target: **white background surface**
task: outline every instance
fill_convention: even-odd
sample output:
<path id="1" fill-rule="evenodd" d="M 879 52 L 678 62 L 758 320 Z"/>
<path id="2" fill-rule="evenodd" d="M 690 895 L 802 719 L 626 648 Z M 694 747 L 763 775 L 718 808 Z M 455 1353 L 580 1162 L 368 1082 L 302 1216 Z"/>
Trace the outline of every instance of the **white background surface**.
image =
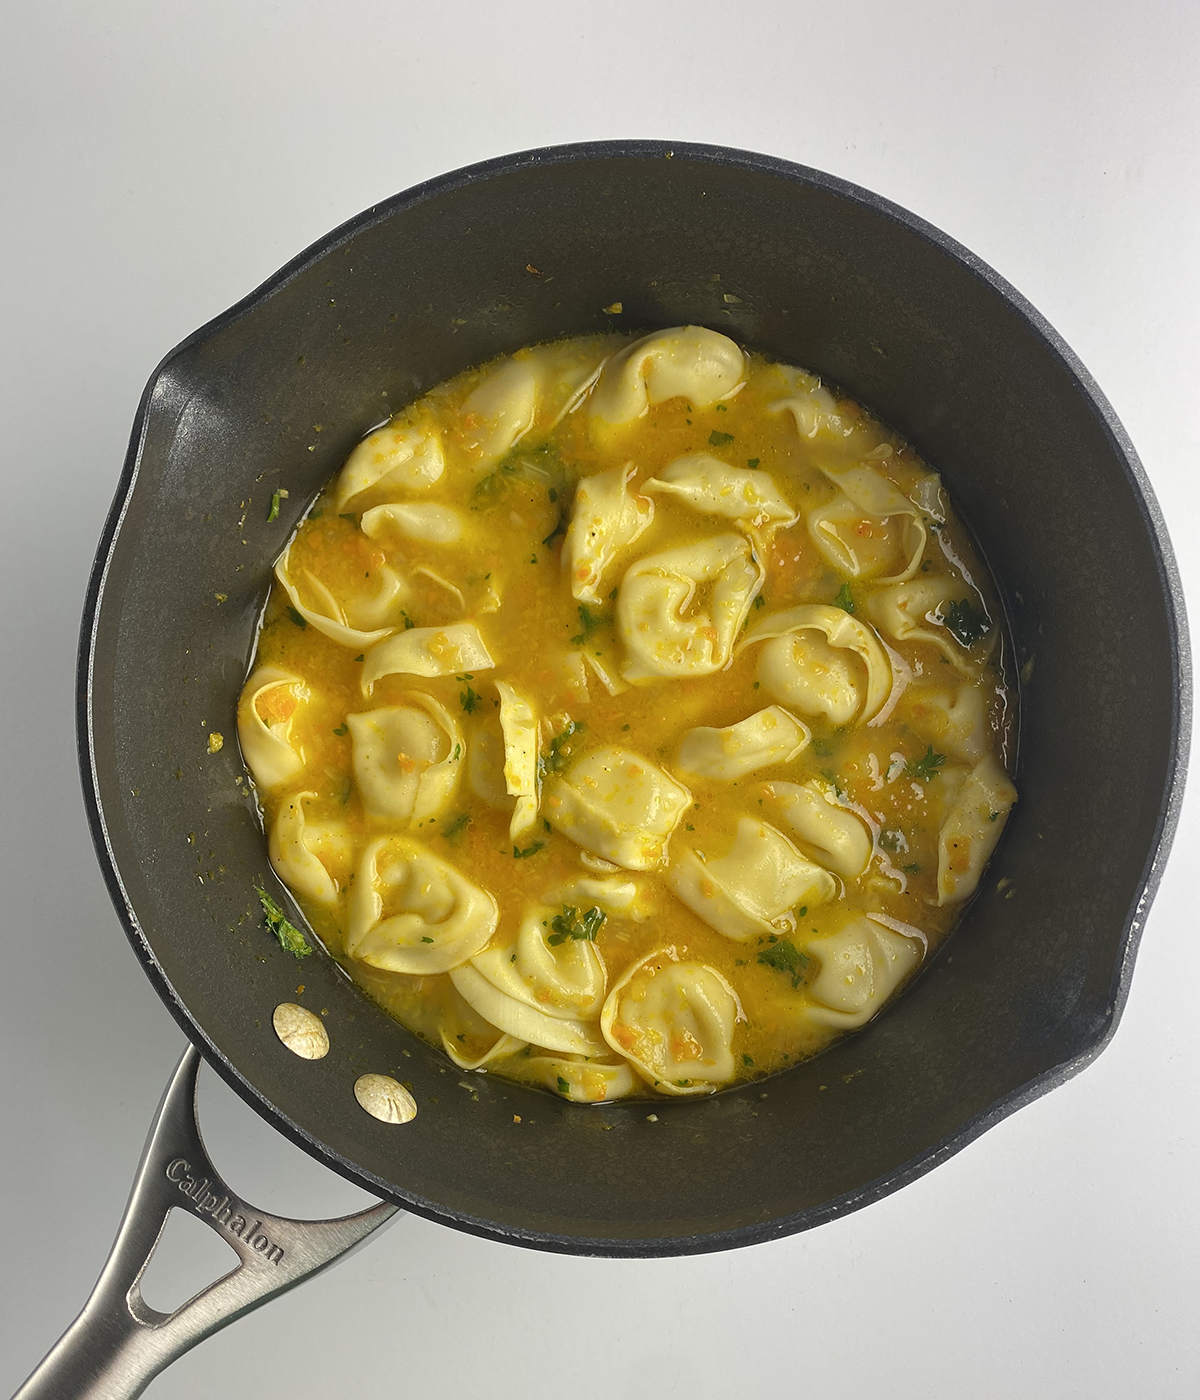
<path id="1" fill-rule="evenodd" d="M 3 1075 L 4 1251 L 0 1393 L 12 1390 L 76 1312 L 108 1249 L 153 1108 L 183 1043 L 121 935 L 94 862 L 79 795 L 73 743 L 73 652 L 86 577 L 143 382 L 165 351 L 335 224 L 411 183 L 477 159 L 546 143 L 627 135 L 703 140 L 772 152 L 860 182 L 925 216 L 992 263 L 1047 315 L 1097 377 L 1137 444 L 1172 531 L 1194 616 L 1200 615 L 1197 224 L 1200 219 L 1200 13 L 1193 0 L 973 2 L 461 4 L 46 1 L 6 8 L 0 44 L 4 212 L 2 371 L 4 788 Z M 1195 865 L 1200 851 L 1200 789 L 1194 784 L 1115 1042 L 1084 1075 L 1006 1121 L 926 1178 L 872 1207 L 802 1236 L 719 1256 L 646 1262 L 576 1260 L 505 1248 L 408 1218 L 350 1261 L 207 1342 L 152 1384 L 151 1396 L 559 1398 L 822 1394 L 839 1397 L 1190 1397 L 1200 1393 L 1200 1049 Z M 208 1073 L 202 1109 L 215 1160 L 238 1190 L 269 1207 L 315 1214 L 351 1208 L 361 1195 L 286 1145 Z"/>

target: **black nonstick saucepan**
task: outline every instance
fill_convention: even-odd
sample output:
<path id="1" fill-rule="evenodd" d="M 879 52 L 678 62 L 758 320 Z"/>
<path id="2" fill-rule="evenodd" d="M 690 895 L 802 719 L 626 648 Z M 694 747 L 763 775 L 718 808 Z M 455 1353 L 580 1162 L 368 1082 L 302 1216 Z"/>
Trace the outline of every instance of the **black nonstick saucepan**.
<path id="1" fill-rule="evenodd" d="M 248 1102 L 303 1149 L 390 1203 L 494 1240 L 569 1253 L 650 1257 L 733 1248 L 812 1227 L 899 1188 L 1089 1062 L 1114 1032 L 1182 793 L 1190 702 L 1183 602 L 1163 521 L 1126 435 L 1090 378 L 1046 323 L 995 273 L 937 230 L 882 199 L 823 174 L 759 155 L 714 147 L 623 142 L 535 150 L 452 173 L 364 212 L 171 352 L 147 385 L 87 596 L 79 672 L 79 742 L 85 797 L 102 869 L 136 954 L 192 1043 Z M 870 1027 L 784 1075 L 697 1101 L 635 1102 L 585 1109 L 486 1075 L 465 1075 L 372 1004 L 323 952 L 299 964 L 263 930 L 253 885 L 273 879 L 234 737 L 234 712 L 274 559 L 311 498 L 367 430 L 436 382 L 501 353 L 558 335 L 697 323 L 834 380 L 906 435 L 943 478 L 994 571 L 1008 611 L 1022 684 L 1017 808 L 981 891 L 953 938 L 906 994 Z M 207 1161 L 190 1115 L 195 1056 L 181 1066 L 149 1144 L 118 1248 L 86 1312 L 23 1395 L 134 1395 L 178 1350 L 336 1255 L 392 1212 L 386 1205 L 352 1221 L 300 1226 L 254 1211 L 225 1187 Z M 168 1319 L 142 1304 L 136 1275 L 172 1204 L 205 1218 L 239 1249 L 244 1265 Z M 295 1000 L 324 1014 L 330 1052 L 312 1061 L 293 1055 L 271 1028 L 274 1007 Z M 369 1073 L 409 1084 L 418 1112 L 409 1122 L 383 1122 L 361 1108 L 354 1085 Z M 287 489 L 278 520 L 266 520 L 275 488 Z"/>

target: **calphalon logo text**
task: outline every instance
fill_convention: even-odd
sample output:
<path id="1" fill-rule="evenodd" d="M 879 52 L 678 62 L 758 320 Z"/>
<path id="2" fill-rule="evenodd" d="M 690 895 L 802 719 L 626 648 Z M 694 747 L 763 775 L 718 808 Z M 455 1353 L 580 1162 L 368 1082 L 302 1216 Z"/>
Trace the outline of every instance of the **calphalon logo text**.
<path id="1" fill-rule="evenodd" d="M 176 1158 L 168 1164 L 165 1175 L 186 1195 L 195 1203 L 194 1208 L 196 1213 L 208 1214 L 228 1232 L 243 1240 L 277 1266 L 284 1258 L 284 1250 L 261 1231 L 261 1220 L 251 1223 L 248 1216 L 236 1213 L 235 1204 L 226 1196 L 219 1197 L 209 1189 L 209 1179 L 198 1180 L 192 1177 L 190 1165 L 184 1158 Z"/>

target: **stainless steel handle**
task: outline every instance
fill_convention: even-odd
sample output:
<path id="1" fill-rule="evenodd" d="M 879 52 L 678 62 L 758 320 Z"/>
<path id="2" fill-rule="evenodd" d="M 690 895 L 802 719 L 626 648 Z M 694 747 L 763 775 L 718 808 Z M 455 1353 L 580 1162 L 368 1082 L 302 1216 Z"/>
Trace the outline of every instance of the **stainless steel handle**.
<path id="1" fill-rule="evenodd" d="M 20 1389 L 13 1400 L 133 1400 L 165 1366 L 212 1333 L 345 1256 L 398 1213 L 395 1206 L 384 1202 L 355 1215 L 329 1220 L 300 1222 L 251 1207 L 227 1187 L 212 1165 L 202 1141 L 195 1107 L 199 1052 L 189 1046 L 168 1085 L 151 1128 L 114 1246 L 93 1292 L 76 1320 Z M 139 1285 L 172 1208 L 187 1210 L 219 1234 L 240 1255 L 240 1264 L 168 1315 L 147 1306 Z"/>

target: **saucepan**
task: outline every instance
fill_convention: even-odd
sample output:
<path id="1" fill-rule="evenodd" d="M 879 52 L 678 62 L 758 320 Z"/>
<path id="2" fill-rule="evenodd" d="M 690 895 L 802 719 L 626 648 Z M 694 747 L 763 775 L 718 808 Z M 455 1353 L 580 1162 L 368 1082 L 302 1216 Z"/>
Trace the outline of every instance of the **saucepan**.
<path id="1" fill-rule="evenodd" d="M 102 870 L 135 953 L 198 1053 L 290 1140 L 384 1203 L 342 1222 L 285 1222 L 240 1200 L 207 1159 L 191 1110 L 197 1052 L 184 1058 L 150 1139 L 114 1256 L 80 1319 L 21 1394 L 133 1396 L 181 1349 L 360 1241 L 399 1207 L 493 1240 L 574 1254 L 640 1257 L 729 1249 L 810 1228 L 893 1192 L 1089 1062 L 1114 1032 L 1181 798 L 1190 707 L 1183 599 L 1160 513 L 1126 434 L 1088 374 L 1046 322 L 992 270 L 935 228 L 875 195 L 810 169 L 735 149 L 620 141 L 531 151 L 458 171 L 367 209 L 170 353 L 147 384 L 87 595 L 79 665 L 79 746 L 85 798 Z M 300 964 L 263 929 L 255 884 L 287 897 L 274 880 L 234 735 L 234 713 L 273 562 L 312 497 L 365 432 L 438 381 L 508 350 L 561 335 L 698 323 L 835 381 L 901 431 L 942 476 L 1000 583 L 1021 682 L 1018 806 L 982 888 L 956 932 L 904 997 L 864 1030 L 780 1076 L 696 1101 L 621 1102 L 590 1110 L 488 1075 L 466 1075 L 375 1006 L 321 950 Z M 140 1300 L 139 1274 L 170 1208 L 190 1209 L 239 1250 L 240 1267 L 167 1317 Z M 294 1054 L 272 1025 L 281 1003 L 317 1012 L 330 1046 L 321 1059 Z"/>

